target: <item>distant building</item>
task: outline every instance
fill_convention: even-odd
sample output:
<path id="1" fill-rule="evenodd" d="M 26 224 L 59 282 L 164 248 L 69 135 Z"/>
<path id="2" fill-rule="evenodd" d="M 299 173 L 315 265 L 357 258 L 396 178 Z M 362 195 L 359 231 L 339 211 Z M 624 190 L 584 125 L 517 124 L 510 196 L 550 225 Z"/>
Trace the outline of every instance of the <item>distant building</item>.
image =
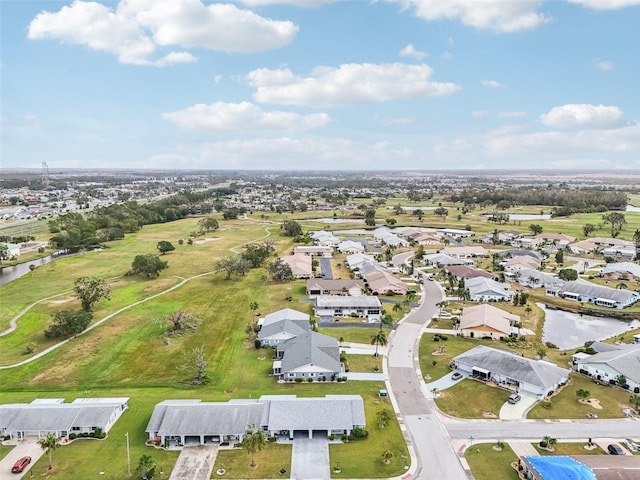
<path id="1" fill-rule="evenodd" d="M 520 316 L 512 314 L 488 304 L 483 304 L 464 308 L 460 318 L 459 329 L 461 335 L 465 337 L 501 339 L 511 336 L 517 336 L 518 330 L 517 326 L 520 322 Z"/>
<path id="2" fill-rule="evenodd" d="M 639 296 L 638 292 L 634 292 L 624 289 L 616 289 L 604 286 L 597 285 L 587 281 L 581 280 L 578 280 L 565 283 L 558 287 L 547 287 L 546 294 L 552 296 L 556 296 L 560 298 L 582 302 L 588 302 L 600 306 L 620 309 L 631 306 L 638 301 Z"/>
<path id="3" fill-rule="evenodd" d="M 371 323 L 376 323 L 381 321 L 382 311 L 382 306 L 378 297 L 365 295 L 352 297 L 348 296 L 328 296 L 323 295 L 315 297 L 315 305 L 314 309 L 315 315 L 323 321 L 330 321 L 335 318 L 350 318 L 355 319 L 362 318 Z"/>

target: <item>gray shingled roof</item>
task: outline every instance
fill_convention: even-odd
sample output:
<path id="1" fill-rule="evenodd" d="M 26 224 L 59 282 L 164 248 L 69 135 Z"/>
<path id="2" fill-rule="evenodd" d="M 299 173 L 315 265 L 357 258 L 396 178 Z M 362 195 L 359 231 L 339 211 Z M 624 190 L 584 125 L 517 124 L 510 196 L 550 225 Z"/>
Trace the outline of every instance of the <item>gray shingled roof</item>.
<path id="1" fill-rule="evenodd" d="M 456 276 L 460 278 L 473 278 L 478 277 L 493 278 L 493 275 L 490 273 L 476 268 L 465 265 L 451 265 L 446 267 L 446 271 L 447 270 Z"/>
<path id="2" fill-rule="evenodd" d="M 353 308 L 361 307 L 368 308 L 380 308 L 381 304 L 378 298 L 379 297 L 362 295 L 363 296 L 338 296 L 322 295 L 316 297 L 316 308 L 334 308 L 338 307 Z"/>
<path id="3" fill-rule="evenodd" d="M 287 430 L 322 430 L 345 429 L 350 430 L 355 426 L 366 426 L 365 413 L 362 397 L 358 395 L 328 395 L 323 398 L 298 398 L 294 395 L 265 395 L 256 400 L 233 400 L 225 403 L 219 402 L 203 402 L 191 400 L 168 400 L 157 404 L 145 431 L 159 436 L 172 435 L 242 435 L 250 426 L 267 427 L 269 431 Z"/>
<path id="4" fill-rule="evenodd" d="M 301 320 L 294 320 L 284 319 L 268 324 L 264 324 L 258 333 L 258 340 L 264 340 L 271 337 L 279 335 L 286 336 L 296 336 L 304 333 L 310 330 L 309 319 Z"/>
<path id="5" fill-rule="evenodd" d="M 335 338 L 315 332 L 308 331 L 302 334 L 285 342 L 280 346 L 280 350 L 284 351 L 281 365 L 283 374 L 289 372 L 304 366 L 311 365 L 324 369 L 330 372 L 340 372 L 340 358 L 338 342 Z"/>
<path id="6" fill-rule="evenodd" d="M 6 431 L 70 431 L 72 427 L 87 427 L 96 426 L 102 428 L 108 424 L 114 412 L 122 403 L 115 403 L 81 404 L 49 403 L 11 404 L 0 405 L 0 429 L 6 429 Z"/>
<path id="7" fill-rule="evenodd" d="M 484 346 L 479 345 L 453 359 L 455 360 L 524 382 L 546 389 L 554 386 L 569 375 L 569 370 L 558 367 L 547 362 L 537 361 L 525 358 L 512 353 Z"/>
<path id="8" fill-rule="evenodd" d="M 595 354 L 581 361 L 581 363 L 590 364 L 605 364 L 616 370 L 635 383 L 640 383 L 640 344 L 632 344 L 628 345 L 621 345 L 616 349 Z"/>
<path id="9" fill-rule="evenodd" d="M 635 293 L 624 289 L 616 289 L 598 285 L 582 280 L 566 282 L 561 288 L 560 293 L 569 292 L 596 298 L 602 298 L 617 302 L 624 303 L 628 302 Z"/>
<path id="10" fill-rule="evenodd" d="M 264 404 L 257 401 L 250 403 L 225 403 L 163 402 L 156 406 L 147 427 L 146 431 L 155 433 L 159 436 L 172 435 L 195 435 L 206 434 L 243 435 L 250 426 L 259 426 L 262 419 Z"/>

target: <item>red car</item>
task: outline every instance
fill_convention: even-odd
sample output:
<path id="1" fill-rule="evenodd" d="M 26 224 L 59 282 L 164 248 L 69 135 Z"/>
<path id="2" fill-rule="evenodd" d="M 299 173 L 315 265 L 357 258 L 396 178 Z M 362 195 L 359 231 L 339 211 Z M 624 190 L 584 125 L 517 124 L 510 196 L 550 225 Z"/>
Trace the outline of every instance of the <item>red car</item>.
<path id="1" fill-rule="evenodd" d="M 11 470 L 12 473 L 21 473 L 31 462 L 31 457 L 29 456 L 25 456 L 16 461 Z"/>

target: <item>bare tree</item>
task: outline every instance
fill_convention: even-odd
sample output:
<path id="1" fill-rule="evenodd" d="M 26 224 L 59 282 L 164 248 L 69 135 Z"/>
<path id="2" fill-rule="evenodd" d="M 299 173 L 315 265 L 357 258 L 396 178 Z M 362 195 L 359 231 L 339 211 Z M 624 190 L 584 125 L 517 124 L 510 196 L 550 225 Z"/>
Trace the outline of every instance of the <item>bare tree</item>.
<path id="1" fill-rule="evenodd" d="M 188 351 L 183 351 L 184 362 L 181 368 L 189 372 L 192 376 L 189 381 L 191 385 L 200 385 L 208 383 L 209 379 L 207 373 L 208 362 L 205 358 L 205 349 L 204 344 L 200 346 L 197 346 Z"/>

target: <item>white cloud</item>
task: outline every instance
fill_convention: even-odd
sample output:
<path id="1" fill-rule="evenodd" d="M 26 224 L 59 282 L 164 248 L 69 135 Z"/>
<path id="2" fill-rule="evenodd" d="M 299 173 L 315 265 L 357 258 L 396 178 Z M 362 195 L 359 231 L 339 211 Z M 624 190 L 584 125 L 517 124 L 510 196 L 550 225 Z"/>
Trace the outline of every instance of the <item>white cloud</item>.
<path id="1" fill-rule="evenodd" d="M 210 105 L 198 104 L 179 111 L 162 114 L 162 118 L 175 123 L 183 128 L 192 130 L 231 131 L 237 132 L 263 130 L 306 130 L 319 128 L 330 122 L 330 117 L 324 113 L 305 115 L 290 112 L 276 111 L 263 111 L 260 107 L 248 102 L 242 102 L 237 104 L 218 102 Z"/>
<path id="2" fill-rule="evenodd" d="M 581 6 L 595 10 L 614 10 L 632 6 L 636 6 L 640 5 L 640 0 L 566 0 L 570 3 L 581 5 Z"/>
<path id="3" fill-rule="evenodd" d="M 445 51 L 441 54 L 441 58 L 445 60 L 450 60 L 454 57 L 453 56 L 449 51 Z"/>
<path id="4" fill-rule="evenodd" d="M 485 118 L 490 115 L 490 111 L 488 110 L 476 110 L 471 112 L 471 114 L 473 118 L 477 118 L 477 119 L 481 118 Z"/>
<path id="5" fill-rule="evenodd" d="M 612 70 L 613 68 L 613 63 L 609 61 L 599 61 L 595 63 L 595 67 L 599 70 L 606 71 Z"/>
<path id="6" fill-rule="evenodd" d="M 256 101 L 263 103 L 269 103 L 320 107 L 329 106 L 350 105 L 401 99 L 448 95 L 460 89 L 458 85 L 449 82 L 445 83 L 428 81 L 434 71 L 427 65 L 394 64 L 343 64 L 336 68 L 326 67 L 316 68 L 309 77 L 298 77 L 288 69 L 271 70 L 261 69 L 250 72 L 247 76 L 248 83 L 257 89 L 253 96 Z"/>
<path id="7" fill-rule="evenodd" d="M 480 29 L 492 30 L 501 33 L 507 33 L 534 29 L 551 20 L 543 14 L 537 12 L 541 2 L 537 0 L 401 0 L 391 0 L 401 4 L 404 9 L 413 9 L 416 16 L 430 21 L 443 19 L 458 20 L 465 25 Z"/>
<path id="8" fill-rule="evenodd" d="M 222 81 L 223 77 L 222 75 L 218 74 L 213 77 L 213 80 L 215 84 L 219 84 Z"/>
<path id="9" fill-rule="evenodd" d="M 382 141 L 371 143 L 365 143 L 342 138 L 299 138 L 281 137 L 279 138 L 262 138 L 256 139 L 223 141 L 208 143 L 194 147 L 181 147 L 176 154 L 157 155 L 150 160 L 154 166 L 168 168 L 217 168 L 221 169 L 234 168 L 243 168 L 277 170 L 302 170 L 315 169 L 330 170 L 350 168 L 357 169 L 388 168 L 390 159 L 399 164 L 412 157 L 413 153 L 409 148 L 394 148 L 387 142 Z"/>
<path id="10" fill-rule="evenodd" d="M 317 7 L 322 5 L 336 2 L 337 0 L 238 0 L 242 3 L 250 7 L 254 7 L 274 5 L 285 5 L 301 7 Z"/>
<path id="11" fill-rule="evenodd" d="M 420 61 L 426 57 L 426 53 L 418 50 L 410 43 L 400 50 L 399 56 L 404 57 L 410 57 Z"/>
<path id="12" fill-rule="evenodd" d="M 574 127 L 593 128 L 604 128 L 618 125 L 623 113 L 617 106 L 609 106 L 585 104 L 566 104 L 566 105 L 555 107 L 548 113 L 540 116 L 541 121 L 544 125 L 557 128 L 570 128 Z"/>
<path id="13" fill-rule="evenodd" d="M 512 118 L 521 117 L 525 115 L 525 112 L 517 111 L 510 111 L 508 112 L 500 112 L 499 111 L 498 116 L 502 118 Z"/>
<path id="14" fill-rule="evenodd" d="M 201 0 L 123 0 L 113 9 L 99 3 L 76 0 L 69 6 L 64 6 L 57 12 L 42 11 L 30 22 L 28 34 L 29 39 L 54 39 L 74 44 L 85 45 L 94 50 L 105 51 L 116 55 L 121 63 L 160 66 L 195 61 L 195 57 L 188 52 L 170 52 L 155 61 L 152 57 L 158 49 L 174 46 L 185 48 L 203 48 L 231 53 L 257 52 L 281 47 L 289 44 L 298 32 L 298 27 L 288 21 L 277 21 L 262 17 L 248 10 L 241 9 L 229 4 L 203 4 Z"/>
<path id="15" fill-rule="evenodd" d="M 502 88 L 503 86 L 502 84 L 495 80 L 481 80 L 482 85 L 492 88 Z"/>

